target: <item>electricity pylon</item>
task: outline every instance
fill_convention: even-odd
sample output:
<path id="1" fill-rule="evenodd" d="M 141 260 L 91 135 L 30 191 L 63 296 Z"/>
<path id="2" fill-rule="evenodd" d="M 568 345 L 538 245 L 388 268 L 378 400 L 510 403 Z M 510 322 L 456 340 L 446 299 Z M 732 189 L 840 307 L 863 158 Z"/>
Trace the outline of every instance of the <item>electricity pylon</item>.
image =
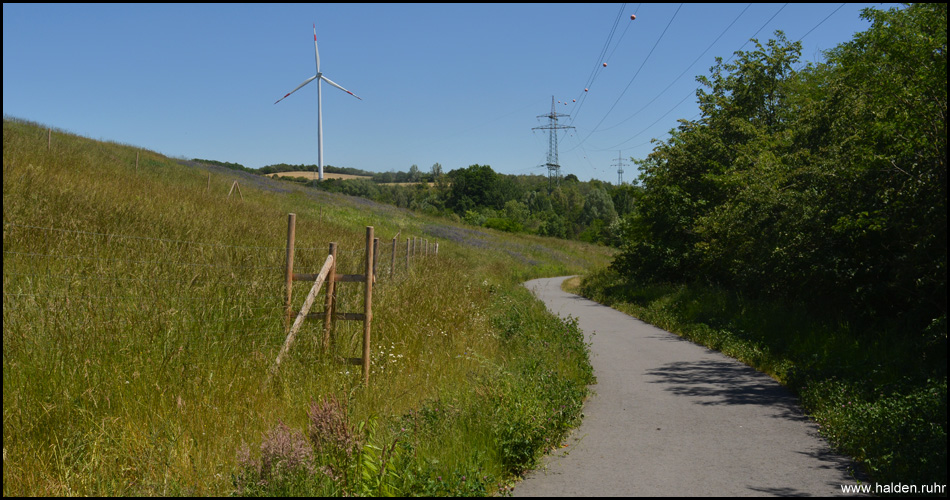
<path id="1" fill-rule="evenodd" d="M 622 153 L 618 150 L 618 162 L 612 166 L 618 166 L 618 185 L 622 185 L 623 181 L 622 182 L 623 168 L 624 164 L 622 158 Z"/>
<path id="2" fill-rule="evenodd" d="M 555 100 L 552 94 L 552 102 L 551 113 L 546 115 L 540 115 L 536 118 L 541 118 L 545 117 L 549 119 L 549 125 L 536 127 L 531 130 L 549 130 L 549 150 L 547 156 L 547 162 L 544 166 L 548 168 L 549 180 L 552 185 L 559 184 L 560 174 L 560 166 L 558 162 L 557 135 L 557 130 L 564 129 L 575 128 L 571 126 L 558 125 L 558 117 L 568 117 L 569 115 L 557 113 L 555 109 Z"/>

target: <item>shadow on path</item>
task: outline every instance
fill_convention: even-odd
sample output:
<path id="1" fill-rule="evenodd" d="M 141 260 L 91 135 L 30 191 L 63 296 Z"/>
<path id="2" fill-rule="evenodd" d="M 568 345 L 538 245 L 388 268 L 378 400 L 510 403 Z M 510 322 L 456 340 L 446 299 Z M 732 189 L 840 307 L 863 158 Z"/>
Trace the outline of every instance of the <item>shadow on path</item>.
<path id="1" fill-rule="evenodd" d="M 759 405 L 776 409 L 775 417 L 806 421 L 807 417 L 799 410 L 797 399 L 793 394 L 766 375 L 762 374 L 747 366 L 727 361 L 702 360 L 677 362 L 670 363 L 646 372 L 652 379 L 649 383 L 664 384 L 667 391 L 680 396 L 694 397 L 696 405 Z"/>

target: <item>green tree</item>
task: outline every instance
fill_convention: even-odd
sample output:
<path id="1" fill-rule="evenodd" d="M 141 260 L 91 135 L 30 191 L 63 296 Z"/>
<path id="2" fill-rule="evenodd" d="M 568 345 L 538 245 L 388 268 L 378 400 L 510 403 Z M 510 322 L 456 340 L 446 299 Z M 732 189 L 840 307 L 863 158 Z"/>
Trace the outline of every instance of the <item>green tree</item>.
<path id="1" fill-rule="evenodd" d="M 457 169 L 450 171 L 448 175 L 451 181 L 451 185 L 446 203 L 447 206 L 460 216 L 478 207 L 486 207 L 494 209 L 502 208 L 503 202 L 498 195 L 497 174 L 487 165 L 479 165 L 475 164 L 463 169 Z"/>
<path id="2" fill-rule="evenodd" d="M 781 295 L 865 317 L 903 318 L 913 332 L 943 322 L 946 314 L 946 4 L 914 4 L 903 9 L 867 10 L 862 15 L 873 22 L 871 28 L 828 53 L 828 62 L 793 71 L 801 48 L 782 34 L 749 52 L 737 52 L 734 63 L 717 62 L 708 77 L 699 77 L 701 119 L 681 122 L 667 141 L 660 141 L 648 158 L 639 162 L 643 189 L 622 232 L 627 240 L 614 266 L 632 277 L 669 281 L 706 280 L 749 292 Z"/>
<path id="3" fill-rule="evenodd" d="M 584 224 L 590 224 L 596 220 L 600 220 L 607 224 L 611 223 L 617 216 L 612 200 L 604 188 L 596 188 L 588 192 L 584 199 L 583 211 L 580 222 Z"/>
<path id="4" fill-rule="evenodd" d="M 634 184 L 621 184 L 623 185 L 616 186 L 609 190 L 609 192 L 618 216 L 622 216 L 632 212 L 634 204 L 634 200 L 639 187 Z"/>
<path id="5" fill-rule="evenodd" d="M 946 141 L 947 81 L 946 51 L 947 5 L 943 4 L 912 4 L 903 9 L 865 10 L 862 16 L 872 22 L 871 28 L 830 52 L 829 63 L 835 67 L 827 84 L 829 95 L 825 109 L 818 109 L 835 117 L 822 132 L 835 159 L 825 165 L 835 173 L 829 184 L 829 205 L 837 216 L 832 226 L 837 248 L 847 259 L 835 279 L 846 282 L 855 300 L 868 309 L 902 315 L 913 325 L 910 332 L 946 313 L 947 214 Z"/>

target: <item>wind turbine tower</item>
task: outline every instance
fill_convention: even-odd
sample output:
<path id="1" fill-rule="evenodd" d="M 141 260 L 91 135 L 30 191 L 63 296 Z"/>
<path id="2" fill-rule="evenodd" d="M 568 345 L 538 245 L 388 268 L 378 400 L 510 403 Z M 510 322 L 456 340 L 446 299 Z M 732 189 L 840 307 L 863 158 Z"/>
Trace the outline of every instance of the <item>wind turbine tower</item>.
<path id="1" fill-rule="evenodd" d="M 545 126 L 534 127 L 532 130 L 549 130 L 549 150 L 547 156 L 547 163 L 544 165 L 547 167 L 551 184 L 559 184 L 560 174 L 560 166 L 558 162 L 557 130 L 564 129 L 575 128 L 571 126 L 558 125 L 558 117 L 568 117 L 569 115 L 557 113 L 555 109 L 555 100 L 552 94 L 552 104 L 550 114 L 544 115 L 540 115 L 536 118 L 543 118 L 545 117 L 549 119 L 549 124 Z"/>
<path id="2" fill-rule="evenodd" d="M 318 137 L 318 157 L 319 179 L 321 182 L 324 178 L 323 171 L 323 144 L 322 121 L 322 88 L 321 84 L 323 80 L 329 84 L 361 100 L 361 98 L 324 76 L 320 69 L 320 61 L 315 28 L 315 23 L 313 27 L 314 35 L 315 56 L 316 68 L 316 75 L 311 77 L 298 86 L 293 90 L 274 103 L 276 104 L 312 81 L 317 79 L 317 103 L 318 123 L 317 127 Z"/>

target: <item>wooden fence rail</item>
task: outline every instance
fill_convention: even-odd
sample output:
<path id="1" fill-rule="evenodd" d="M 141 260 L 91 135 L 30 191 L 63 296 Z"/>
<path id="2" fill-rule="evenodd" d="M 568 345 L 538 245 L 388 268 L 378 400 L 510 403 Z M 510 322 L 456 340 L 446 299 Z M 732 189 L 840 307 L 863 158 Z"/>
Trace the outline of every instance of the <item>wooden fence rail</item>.
<path id="1" fill-rule="evenodd" d="M 295 214 L 291 213 L 288 217 L 285 283 L 285 330 L 289 327 L 287 337 L 272 371 L 276 372 L 283 357 L 289 349 L 300 327 L 305 319 L 323 319 L 323 351 L 328 353 L 332 342 L 333 322 L 339 320 L 360 321 L 364 322 L 362 357 L 341 358 L 342 362 L 362 365 L 363 385 L 368 385 L 371 366 L 370 349 L 371 344 L 372 306 L 373 287 L 376 282 L 379 252 L 379 239 L 374 237 L 374 226 L 366 226 L 366 270 L 364 274 L 336 274 L 336 268 L 338 261 L 338 243 L 330 243 L 329 254 L 320 272 L 316 274 L 294 273 Z M 337 283 L 363 283 L 365 287 L 364 292 L 364 312 L 337 312 L 335 301 Z M 298 312 L 292 326 L 289 321 L 294 315 L 292 304 L 292 286 L 294 281 L 314 281 L 313 285 L 302 308 Z M 324 281 L 327 285 L 323 312 L 309 312 Z M 397 239 L 400 233 L 392 238 L 392 256 L 389 276 L 392 277 L 395 270 Z M 408 270 L 410 259 L 410 243 L 411 239 L 407 239 L 406 254 L 406 266 Z M 424 248 L 428 248 L 427 240 Z"/>
<path id="2" fill-rule="evenodd" d="M 329 255 L 326 260 L 320 272 L 316 277 L 313 285 L 295 321 L 288 334 L 284 344 L 281 349 L 276 359 L 274 370 L 278 368 L 282 358 L 286 353 L 292 343 L 297 332 L 302 325 L 304 320 L 307 316 L 312 305 L 329 272 L 335 261 L 333 255 Z"/>

